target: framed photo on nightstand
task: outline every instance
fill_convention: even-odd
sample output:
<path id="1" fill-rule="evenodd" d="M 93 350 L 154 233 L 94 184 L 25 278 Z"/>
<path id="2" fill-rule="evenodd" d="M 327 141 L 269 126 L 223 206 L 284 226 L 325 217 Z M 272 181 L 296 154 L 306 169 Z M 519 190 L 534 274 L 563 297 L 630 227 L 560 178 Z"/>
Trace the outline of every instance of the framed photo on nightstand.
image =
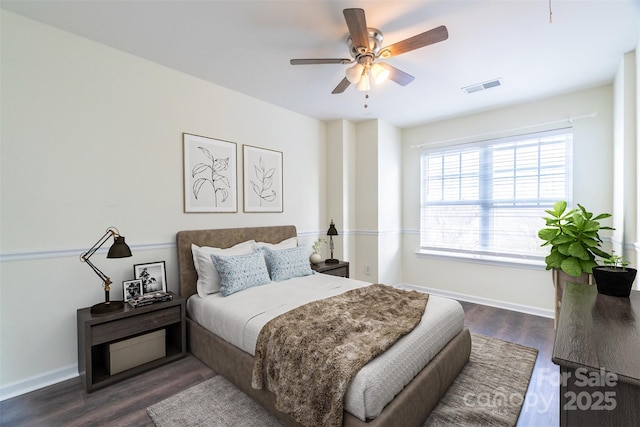
<path id="1" fill-rule="evenodd" d="M 143 295 L 148 293 L 160 291 L 167 292 L 165 261 L 160 261 L 151 263 L 139 264 L 134 265 L 134 277 L 141 280 L 142 284 L 142 293 Z"/>
<path id="2" fill-rule="evenodd" d="M 123 281 L 124 303 L 128 302 L 129 300 L 142 294 L 142 279 L 134 279 L 136 280 Z"/>

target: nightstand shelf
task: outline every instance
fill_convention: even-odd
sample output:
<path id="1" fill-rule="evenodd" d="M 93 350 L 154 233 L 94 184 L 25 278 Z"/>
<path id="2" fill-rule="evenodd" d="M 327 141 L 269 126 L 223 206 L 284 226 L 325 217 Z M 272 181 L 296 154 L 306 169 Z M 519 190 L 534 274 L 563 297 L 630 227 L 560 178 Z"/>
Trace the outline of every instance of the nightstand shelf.
<path id="1" fill-rule="evenodd" d="M 349 262 L 344 261 L 340 261 L 337 263 L 329 263 L 323 262 L 316 264 L 312 264 L 311 267 L 315 272 L 321 273 L 348 278 L 349 278 Z"/>
<path id="2" fill-rule="evenodd" d="M 186 337 L 185 304 L 184 298 L 174 295 L 171 301 L 155 303 L 144 307 L 134 308 L 126 304 L 123 310 L 103 315 L 94 316 L 90 312 L 90 307 L 77 310 L 78 350 L 78 369 L 81 381 L 88 392 L 98 389 L 183 357 L 186 353 Z M 109 345 L 156 331 L 165 329 L 164 346 L 164 357 L 139 365 L 118 373 L 111 375 L 109 368 Z"/>

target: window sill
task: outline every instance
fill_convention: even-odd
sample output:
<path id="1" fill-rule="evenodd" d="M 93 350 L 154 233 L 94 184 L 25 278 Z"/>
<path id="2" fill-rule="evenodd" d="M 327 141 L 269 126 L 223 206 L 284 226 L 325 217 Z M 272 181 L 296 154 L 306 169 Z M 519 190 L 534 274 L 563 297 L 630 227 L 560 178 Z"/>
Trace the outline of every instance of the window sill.
<path id="1" fill-rule="evenodd" d="M 418 257 L 464 262 L 515 268 L 522 268 L 540 270 L 544 270 L 547 264 L 542 260 L 499 256 L 473 253 L 462 253 L 423 249 L 419 249 L 415 252 Z"/>

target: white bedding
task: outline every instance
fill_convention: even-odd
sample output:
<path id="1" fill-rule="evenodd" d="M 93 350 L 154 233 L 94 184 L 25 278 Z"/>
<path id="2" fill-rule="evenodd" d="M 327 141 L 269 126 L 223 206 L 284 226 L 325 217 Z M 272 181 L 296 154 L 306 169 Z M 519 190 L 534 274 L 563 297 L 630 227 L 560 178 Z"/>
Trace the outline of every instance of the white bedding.
<path id="1" fill-rule="evenodd" d="M 250 354 L 255 356 L 255 346 L 260 330 L 268 321 L 285 312 L 309 302 L 339 294 L 349 290 L 369 285 L 371 283 L 322 274 L 315 274 L 255 287 L 224 297 L 217 293 L 202 298 L 196 294 L 187 300 L 187 310 L 191 318 L 215 334 Z M 365 365 L 352 381 L 345 397 L 345 410 L 364 421 L 372 419 L 379 415 L 386 404 L 390 402 L 450 340 L 462 330 L 464 322 L 464 313 L 458 301 L 431 295 L 421 322 L 412 332 L 399 340 L 386 352 Z"/>

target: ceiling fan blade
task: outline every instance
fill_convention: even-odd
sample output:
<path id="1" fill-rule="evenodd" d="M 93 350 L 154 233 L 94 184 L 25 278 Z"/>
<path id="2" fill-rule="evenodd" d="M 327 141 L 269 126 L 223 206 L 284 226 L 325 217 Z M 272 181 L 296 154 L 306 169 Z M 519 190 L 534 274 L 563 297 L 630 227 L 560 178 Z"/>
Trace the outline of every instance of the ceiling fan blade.
<path id="1" fill-rule="evenodd" d="M 405 86 L 412 82 L 415 78 L 415 77 L 390 65 L 386 63 L 380 63 L 378 64 L 390 72 L 388 78 L 402 86 Z"/>
<path id="2" fill-rule="evenodd" d="M 342 93 L 347 89 L 350 84 L 350 83 L 346 77 L 336 86 L 336 87 L 332 92 L 332 94 L 338 94 Z"/>
<path id="3" fill-rule="evenodd" d="M 369 38 L 364 9 L 355 8 L 343 9 L 343 13 L 352 41 L 354 48 L 363 47 L 368 50 L 369 48 Z"/>
<path id="4" fill-rule="evenodd" d="M 319 58 L 317 59 L 291 59 L 290 62 L 291 65 L 302 65 L 323 64 L 348 64 L 354 61 L 350 59 L 338 58 Z"/>
<path id="5" fill-rule="evenodd" d="M 380 56 L 385 57 L 383 58 L 399 55 L 414 50 L 436 43 L 446 40 L 448 37 L 448 32 L 446 26 L 441 26 L 409 38 L 391 45 L 382 49 Z"/>

